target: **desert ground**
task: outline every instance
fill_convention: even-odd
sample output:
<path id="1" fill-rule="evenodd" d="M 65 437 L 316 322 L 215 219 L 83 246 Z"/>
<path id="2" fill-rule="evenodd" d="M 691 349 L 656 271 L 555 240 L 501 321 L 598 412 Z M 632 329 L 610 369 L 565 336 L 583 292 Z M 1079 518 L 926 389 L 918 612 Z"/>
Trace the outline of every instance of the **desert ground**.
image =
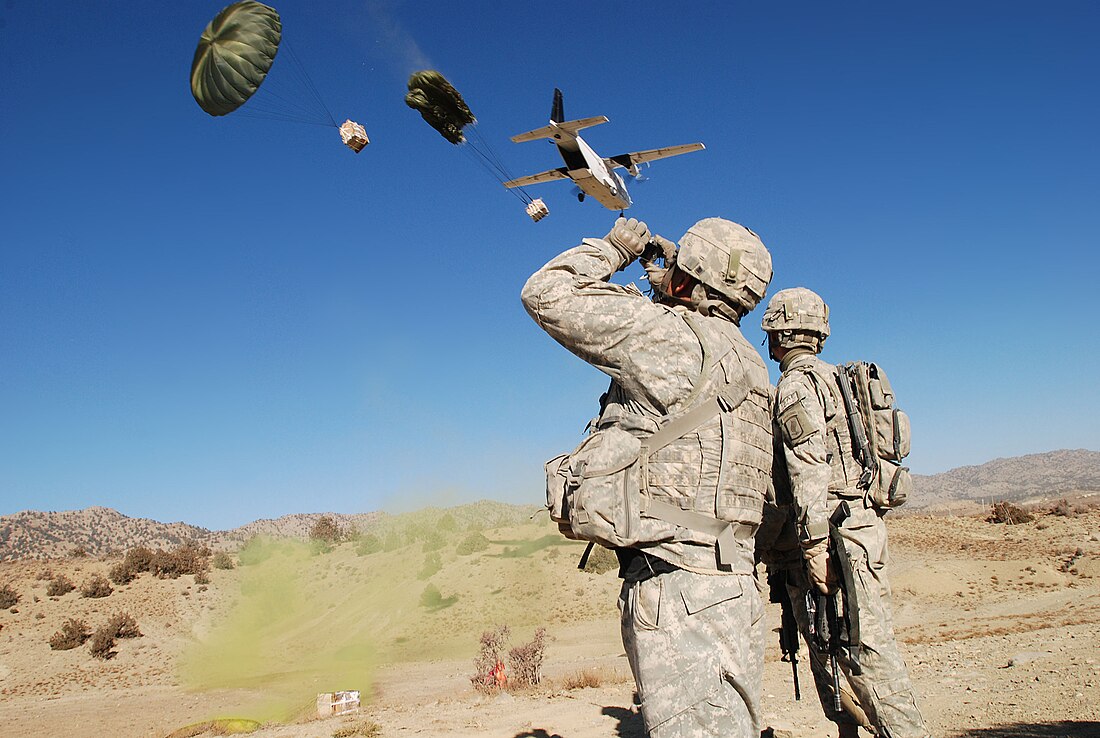
<path id="1" fill-rule="evenodd" d="M 208 584 L 197 584 L 191 575 L 161 580 L 147 574 L 101 598 L 45 594 L 50 578 L 64 573 L 76 584 L 111 567 L 112 560 L 76 558 L 0 563 L 0 581 L 21 595 L 18 604 L 0 612 L 0 722 L 5 736 L 174 736 L 214 734 L 194 725 L 219 717 L 253 718 L 263 725 L 251 735 L 269 738 L 432 735 L 531 738 L 644 735 L 618 633 L 615 572 L 587 573 L 575 568 L 582 546 L 556 537 L 548 523 L 533 523 L 483 531 L 491 545 L 475 553 L 460 553 L 452 543 L 427 553 L 419 543 L 362 556 L 350 542 L 325 550 L 271 555 L 242 567 L 210 570 Z M 889 519 L 896 628 L 926 717 L 936 736 L 1100 737 L 1100 510 L 1068 515 L 1045 514 L 1019 526 L 989 523 L 981 516 L 897 516 Z M 501 623 L 511 626 L 513 645 L 528 640 L 538 626 L 548 633 L 542 683 L 535 688 L 482 694 L 470 682 L 480 633 Z M 765 723 L 779 736 L 814 738 L 836 735 L 820 713 L 807 664 L 801 666 L 802 701 L 793 700 L 789 664 L 781 662 L 774 632 L 769 634 L 764 690 Z M 93 629 L 120 611 L 134 616 L 143 637 L 118 640 L 113 658 L 94 659 L 86 647 L 55 651 L 47 643 L 67 618 L 84 619 Z M 317 719 L 312 702 L 316 692 L 360 688 L 364 698 L 360 715 Z M 768 605 L 769 627 L 778 627 L 778 605 Z"/>

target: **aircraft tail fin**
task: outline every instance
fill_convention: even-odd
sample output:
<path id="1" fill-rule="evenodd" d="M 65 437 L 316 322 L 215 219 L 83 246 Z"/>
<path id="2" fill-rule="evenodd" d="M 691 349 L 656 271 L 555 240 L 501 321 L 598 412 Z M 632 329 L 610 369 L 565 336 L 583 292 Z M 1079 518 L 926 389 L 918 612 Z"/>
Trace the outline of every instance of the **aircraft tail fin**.
<path id="1" fill-rule="evenodd" d="M 550 117 L 551 122 L 559 123 L 564 121 L 563 106 L 563 98 L 561 90 L 555 87 L 554 93 L 552 109 Z"/>

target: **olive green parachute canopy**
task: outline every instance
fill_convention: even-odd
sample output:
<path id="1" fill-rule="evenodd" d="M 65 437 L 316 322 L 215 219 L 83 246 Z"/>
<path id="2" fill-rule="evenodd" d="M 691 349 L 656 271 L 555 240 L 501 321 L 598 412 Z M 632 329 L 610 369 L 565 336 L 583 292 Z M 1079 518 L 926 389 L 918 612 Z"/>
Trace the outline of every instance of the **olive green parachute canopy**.
<path id="1" fill-rule="evenodd" d="M 194 56 L 191 72 L 191 90 L 196 101 L 203 110 L 213 116 L 227 115 L 243 105 L 256 91 L 265 78 L 274 60 L 281 37 L 281 22 L 278 13 L 272 8 L 252 0 L 244 0 L 225 7 L 210 23 L 203 32 Z"/>
<path id="2" fill-rule="evenodd" d="M 405 98 L 406 104 L 411 108 L 418 110 L 426 122 L 434 128 L 445 138 L 453 144 L 458 144 L 464 141 L 463 127 L 477 121 L 459 92 L 438 72 L 433 70 L 422 70 L 412 74 L 408 82 L 409 91 Z"/>

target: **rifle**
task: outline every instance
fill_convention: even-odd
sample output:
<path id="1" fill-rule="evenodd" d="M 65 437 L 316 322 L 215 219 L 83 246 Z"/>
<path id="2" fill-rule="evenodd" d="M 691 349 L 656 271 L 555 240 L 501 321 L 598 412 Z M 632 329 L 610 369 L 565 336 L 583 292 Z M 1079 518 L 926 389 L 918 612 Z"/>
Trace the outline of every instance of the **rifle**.
<path id="1" fill-rule="evenodd" d="M 801 699 L 798 669 L 799 635 L 798 627 L 794 612 L 793 605 L 787 585 L 787 571 L 779 571 L 768 576 L 769 592 L 769 601 L 782 605 L 781 626 L 779 633 L 779 643 L 783 661 L 789 661 L 791 665 L 795 700 Z"/>
<path id="2" fill-rule="evenodd" d="M 819 652 L 828 654 L 833 685 L 833 708 L 836 713 L 842 712 L 838 659 L 839 654 L 846 652 L 851 673 L 857 675 L 861 673 L 859 661 L 859 635 L 858 604 L 856 600 L 853 571 L 839 528 L 851 512 L 847 501 L 842 501 L 830 518 L 829 550 L 830 562 L 840 573 L 840 582 L 837 591 L 831 594 L 822 594 L 811 585 L 806 595 L 806 604 L 810 625 L 810 637 Z"/>
<path id="3" fill-rule="evenodd" d="M 852 439 L 855 444 L 862 470 L 857 485 L 860 489 L 868 490 L 876 472 L 874 457 L 861 415 L 847 371 L 846 367 L 842 366 L 837 368 L 838 385 L 844 402 L 847 420 Z"/>

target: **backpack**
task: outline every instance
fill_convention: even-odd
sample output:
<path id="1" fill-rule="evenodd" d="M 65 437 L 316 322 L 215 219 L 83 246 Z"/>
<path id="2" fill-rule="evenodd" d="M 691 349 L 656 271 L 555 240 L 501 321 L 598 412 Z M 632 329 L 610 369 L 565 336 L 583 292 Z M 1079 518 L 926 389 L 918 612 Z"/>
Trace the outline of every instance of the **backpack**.
<path id="1" fill-rule="evenodd" d="M 878 508 L 891 509 L 903 505 L 912 490 L 912 479 L 908 468 L 901 465 L 902 460 L 909 454 L 911 442 L 910 422 L 908 416 L 896 406 L 894 393 L 885 372 L 877 364 L 858 361 L 837 367 L 837 383 L 841 391 L 855 458 L 863 469 L 857 486 L 866 491 L 872 503 Z"/>

